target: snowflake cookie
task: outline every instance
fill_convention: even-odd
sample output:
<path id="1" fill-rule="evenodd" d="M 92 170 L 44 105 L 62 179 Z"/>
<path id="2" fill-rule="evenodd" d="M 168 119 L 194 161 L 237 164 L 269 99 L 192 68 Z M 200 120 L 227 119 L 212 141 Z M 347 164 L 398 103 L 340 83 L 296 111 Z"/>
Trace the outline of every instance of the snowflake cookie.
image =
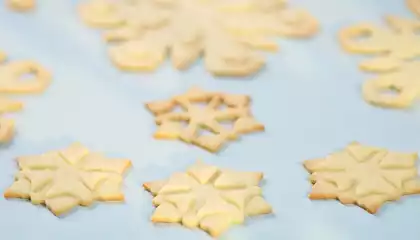
<path id="1" fill-rule="evenodd" d="M 374 72 L 379 74 L 379 76 L 369 80 L 363 85 L 362 90 L 364 99 L 369 103 L 379 106 L 393 108 L 402 108 L 409 107 L 420 95 L 420 80 L 418 76 L 420 72 L 420 61 L 414 59 L 420 56 L 420 36 L 416 33 L 420 27 L 420 21 L 407 19 L 395 16 L 386 16 L 385 20 L 390 28 L 383 28 L 370 24 L 360 24 L 343 29 L 340 33 L 340 41 L 343 48 L 350 52 L 369 54 L 376 54 L 378 57 L 364 61 L 360 64 L 360 68 L 365 71 Z"/>
<path id="2" fill-rule="evenodd" d="M 143 184 L 144 188 L 154 195 L 153 203 L 156 207 L 155 211 L 151 218 L 152 222 L 159 223 L 179 223 L 188 228 L 194 228 L 198 227 L 216 237 L 227 231 L 230 226 L 237 224 L 242 224 L 247 216 L 253 216 L 272 213 L 272 209 L 262 196 L 262 189 L 258 186 L 264 174 L 257 172 L 243 172 L 226 169 L 221 169 L 214 166 L 208 165 L 201 161 L 197 161 L 193 166 L 189 167 L 185 173 L 178 172 L 171 175 L 169 179 L 149 182 Z"/>
<path id="3" fill-rule="evenodd" d="M 304 161 L 304 167 L 311 173 L 310 180 L 313 184 L 311 193 L 309 195 L 309 199 L 337 199 L 344 204 L 354 204 L 361 207 L 370 213 L 375 214 L 383 204 L 388 201 L 397 201 L 402 195 L 416 194 L 420 193 L 420 182 L 417 171 L 416 162 L 418 158 L 417 153 L 410 153 L 394 152 L 381 148 L 366 146 L 353 142 L 343 150 L 331 154 L 324 158 Z"/>
<path id="4" fill-rule="evenodd" d="M 15 177 L 15 181 L 4 193 L 5 198 L 15 198 L 28 199 L 34 204 L 44 204 L 57 216 L 68 212 L 78 205 L 89 206 L 95 201 L 124 201 L 124 196 L 121 191 L 122 177 L 123 173 L 131 166 L 131 161 L 124 159 L 109 159 L 98 153 L 91 152 L 79 143 L 74 143 L 62 150 L 49 152 L 39 155 L 18 157 L 17 160 L 20 170 Z"/>
<path id="5" fill-rule="evenodd" d="M 219 151 L 226 141 L 237 139 L 239 135 L 259 131 L 264 131 L 264 126 L 253 117 L 250 112 L 250 98 L 245 95 L 239 95 L 205 91 L 197 87 L 193 87 L 184 94 L 176 96 L 168 100 L 151 102 L 146 104 L 146 108 L 152 112 L 155 116 L 155 122 L 159 126 L 153 137 L 159 139 L 179 139 L 183 141 L 203 148 L 211 152 L 215 152 Z M 184 110 L 179 112 L 174 109 L 179 106 Z M 233 123 L 232 127 L 223 125 L 223 123 Z M 205 134 L 207 129 L 210 134 Z"/>
<path id="6" fill-rule="evenodd" d="M 105 41 L 117 43 L 109 48 L 109 55 L 113 63 L 122 70 L 137 71 L 152 71 L 158 68 L 170 53 L 173 66 L 180 70 L 188 69 L 202 54 L 207 71 L 217 76 L 246 76 L 251 75 L 260 70 L 265 64 L 265 60 L 258 50 L 269 51 L 277 51 L 277 44 L 274 39 L 275 36 L 310 37 L 318 31 L 318 22 L 307 11 L 300 9 L 291 9 L 286 6 L 285 0 L 237 0 L 233 1 L 217 0 L 151 0 L 147 1 L 133 0 L 110 1 L 106 0 L 92 0 L 84 3 L 79 7 L 79 12 L 84 22 L 92 27 L 109 28 L 104 34 Z"/>

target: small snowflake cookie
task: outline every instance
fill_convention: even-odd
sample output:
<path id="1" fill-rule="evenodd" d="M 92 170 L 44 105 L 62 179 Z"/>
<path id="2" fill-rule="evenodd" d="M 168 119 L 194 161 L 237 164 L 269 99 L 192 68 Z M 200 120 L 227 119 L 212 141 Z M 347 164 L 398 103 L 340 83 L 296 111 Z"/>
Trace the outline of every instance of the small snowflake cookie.
<path id="1" fill-rule="evenodd" d="M 250 106 L 250 98 L 245 95 L 239 95 L 205 91 L 197 87 L 193 87 L 184 94 L 176 96 L 168 100 L 150 102 L 146 104 L 146 108 L 155 115 L 155 122 L 159 126 L 153 137 L 159 139 L 179 139 L 187 143 L 196 145 L 211 152 L 216 152 L 220 150 L 226 141 L 237 139 L 240 135 L 253 132 L 264 131 L 264 125 L 260 123 L 251 115 Z M 176 111 L 176 107 L 181 107 L 183 111 Z M 225 126 L 230 123 L 233 126 Z"/>
<path id="2" fill-rule="evenodd" d="M 36 2 L 35 0 L 6 0 L 8 7 L 16 11 L 27 11 L 31 10 L 35 8 Z"/>
<path id="3" fill-rule="evenodd" d="M 389 28 L 383 28 L 367 23 L 359 24 L 343 29 L 340 33 L 339 37 L 342 47 L 346 50 L 350 52 L 366 54 L 377 54 L 375 58 L 363 61 L 360 65 L 361 70 L 380 74 L 378 76 L 366 81 L 362 88 L 362 93 L 364 100 L 373 105 L 391 108 L 405 108 L 411 106 L 416 99 L 420 96 L 420 78 L 418 77 L 420 73 L 420 61 L 416 60 L 420 55 L 420 38 L 417 33 L 420 28 L 420 21 L 407 19 L 390 15 L 385 18 Z"/>
<path id="4" fill-rule="evenodd" d="M 29 199 L 34 205 L 42 204 L 46 205 L 51 212 L 58 216 L 68 212 L 77 206 L 90 206 L 95 201 L 114 201 L 119 202 L 124 200 L 124 196 L 121 190 L 123 174 L 131 165 L 131 161 L 124 159 L 111 159 L 107 158 L 101 154 L 91 152 L 79 143 L 74 143 L 62 150 L 49 152 L 39 155 L 18 157 L 17 162 L 20 170 L 15 177 L 15 181 L 4 193 L 5 198 L 14 198 Z"/>
<path id="5" fill-rule="evenodd" d="M 79 12 L 82 19 L 89 26 L 108 29 L 104 33 L 104 39 L 109 42 L 119 43 L 109 47 L 109 55 L 114 65 L 123 70 L 130 71 L 155 71 L 169 55 L 175 68 L 182 70 L 189 68 L 197 59 L 203 56 L 206 70 L 216 76 L 233 76 L 238 77 L 251 75 L 259 71 L 266 63 L 259 51 L 276 51 L 278 47 L 275 40 L 276 36 L 298 37 L 303 38 L 313 36 L 318 30 L 318 23 L 313 16 L 304 10 L 288 8 L 284 0 L 242 0 L 236 1 L 212 0 L 208 1 L 190 0 L 157 0 L 143 1 L 137 0 L 125 1 L 91 0 L 80 5 Z"/>
<path id="6" fill-rule="evenodd" d="M 309 178 L 313 185 L 309 198 L 314 200 L 323 199 L 337 199 L 344 204 L 354 204 L 361 207 L 370 213 L 375 214 L 383 204 L 388 201 L 395 201 L 404 195 L 415 194 L 420 193 L 420 180 L 417 171 L 416 162 L 418 158 L 417 153 L 410 153 L 394 152 L 381 148 L 366 146 L 353 142 L 343 150 L 331 154 L 324 158 L 304 161 L 304 166 L 311 174 Z"/>
<path id="7" fill-rule="evenodd" d="M 226 169 L 221 169 L 215 166 L 208 165 L 201 161 L 197 161 L 195 164 L 188 168 L 185 173 L 174 173 L 168 179 L 144 183 L 143 187 L 154 195 L 153 203 L 156 207 L 155 211 L 151 218 L 152 222 L 159 223 L 179 223 L 188 228 L 194 228 L 198 227 L 207 232 L 213 237 L 217 237 L 229 229 L 232 225 L 244 223 L 246 217 L 272 213 L 272 209 L 262 196 L 262 189 L 258 186 L 264 174 L 257 172 L 243 172 Z"/>

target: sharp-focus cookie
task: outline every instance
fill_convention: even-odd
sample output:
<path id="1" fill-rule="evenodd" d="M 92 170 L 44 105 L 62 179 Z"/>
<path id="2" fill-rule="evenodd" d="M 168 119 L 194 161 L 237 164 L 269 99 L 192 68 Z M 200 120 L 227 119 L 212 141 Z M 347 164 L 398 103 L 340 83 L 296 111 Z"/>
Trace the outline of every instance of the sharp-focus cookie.
<path id="1" fill-rule="evenodd" d="M 131 161 L 126 159 L 110 159 L 105 157 L 101 154 L 91 152 L 79 143 L 74 143 L 65 149 L 57 151 L 52 151 L 39 155 L 18 157 L 17 162 L 19 166 L 19 171 L 15 177 L 15 181 L 4 193 L 5 198 L 15 198 L 28 199 L 34 204 L 44 204 L 57 216 L 67 213 L 75 207 L 80 205 L 85 206 L 89 206 L 96 201 L 108 201 L 117 202 L 124 201 L 124 196 L 121 189 L 123 179 L 122 175 L 131 165 Z"/>
<path id="2" fill-rule="evenodd" d="M 250 106 L 250 98 L 245 95 L 240 95 L 205 91 L 197 87 L 193 87 L 184 94 L 177 96 L 167 100 L 150 102 L 146 104 L 146 108 L 155 115 L 155 122 L 159 126 L 153 137 L 159 139 L 179 139 L 187 143 L 193 144 L 203 148 L 211 152 L 218 152 L 227 141 L 236 139 L 243 134 L 254 132 L 264 131 L 264 125 L 260 123 L 251 115 Z M 176 107 L 182 107 L 182 112 L 174 111 Z M 225 122 L 233 124 L 232 128 L 224 125 Z M 211 134 L 204 134 L 203 130 L 211 132 Z"/>
<path id="3" fill-rule="evenodd" d="M 188 168 L 185 173 L 175 173 L 167 179 L 144 183 L 143 187 L 154 195 L 153 203 L 156 208 L 151 218 L 152 222 L 159 223 L 179 223 L 188 228 L 200 228 L 214 237 L 219 236 L 229 229 L 232 225 L 244 223 L 246 217 L 272 213 L 272 209 L 262 196 L 262 189 L 258 186 L 264 174 L 257 172 L 244 172 L 218 168 L 217 166 L 208 165 L 201 161 L 197 161 L 195 164 Z"/>

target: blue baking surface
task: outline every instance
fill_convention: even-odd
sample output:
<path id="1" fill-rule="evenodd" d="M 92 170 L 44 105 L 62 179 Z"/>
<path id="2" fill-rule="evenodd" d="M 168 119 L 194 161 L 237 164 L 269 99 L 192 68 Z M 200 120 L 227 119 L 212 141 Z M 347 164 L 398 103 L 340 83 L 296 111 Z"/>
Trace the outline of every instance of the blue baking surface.
<path id="1" fill-rule="evenodd" d="M 12 160 L 18 155 L 33 154 L 64 147 L 74 141 L 79 141 L 94 150 L 110 155 L 131 158 L 134 166 L 127 175 L 124 187 L 126 204 L 97 204 L 91 208 L 78 208 L 66 217 L 58 218 L 42 207 L 25 202 L 0 199 L 0 219 L 1 239 L 14 240 L 42 239 L 49 240 L 99 239 L 103 240 L 176 239 L 191 240 L 212 239 L 200 230 L 190 230 L 177 226 L 154 226 L 149 220 L 153 210 L 150 195 L 142 190 L 141 184 L 146 181 L 168 177 L 171 172 L 184 169 L 199 158 L 211 164 L 243 170 L 263 171 L 265 175 L 264 194 L 273 207 L 275 215 L 250 219 L 244 226 L 234 227 L 221 238 L 227 240 L 369 240 L 420 239 L 420 196 L 407 197 L 395 203 L 386 204 L 375 217 L 357 207 L 347 207 L 335 201 L 310 201 L 307 197 L 310 186 L 301 162 L 306 159 L 321 157 L 341 148 L 352 141 L 403 151 L 418 151 L 420 147 L 420 112 L 418 106 L 407 110 L 389 110 L 372 107 L 364 102 L 360 95 L 360 84 L 370 76 L 359 71 L 357 65 L 362 58 L 342 51 L 337 42 L 337 30 L 354 23 L 367 21 L 381 23 L 382 15 L 391 14 L 413 17 L 401 0 L 291 0 L 291 5 L 307 8 L 321 21 L 322 31 L 312 40 L 293 40 L 279 39 L 281 50 L 274 54 L 267 54 L 268 62 L 266 69 L 254 77 L 247 79 L 216 79 L 210 76 L 199 62 L 186 72 L 177 72 L 167 62 L 154 74 L 133 74 L 123 73 L 114 68 L 107 57 L 106 46 L 100 38 L 99 32 L 82 24 L 76 12 L 76 2 L 61 0 L 38 0 L 39 8 L 33 13 L 23 14 L 11 12 L 2 5 L 0 9 L 0 48 L 7 52 L 11 60 L 32 59 L 41 63 L 52 71 L 55 80 L 44 95 L 19 98 L 26 102 L 24 111 L 13 115 L 17 123 L 17 135 L 12 144 L 0 150 L 0 187 L 2 191 L 12 183 L 17 164 Z M 212 154 L 179 142 L 153 140 L 152 135 L 155 128 L 152 117 L 142 106 L 147 101 L 166 98 L 185 91 L 194 85 L 213 90 L 252 95 L 254 115 L 266 126 L 266 133 L 245 136 L 238 142 L 233 142 L 220 154 Z"/>

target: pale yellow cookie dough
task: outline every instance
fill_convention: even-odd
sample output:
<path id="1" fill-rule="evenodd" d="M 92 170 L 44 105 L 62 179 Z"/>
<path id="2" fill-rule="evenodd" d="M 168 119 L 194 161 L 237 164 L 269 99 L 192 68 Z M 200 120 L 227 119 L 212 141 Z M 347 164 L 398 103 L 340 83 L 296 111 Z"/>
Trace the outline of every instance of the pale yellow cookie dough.
<path id="1" fill-rule="evenodd" d="M 4 62 L 5 60 L 6 62 L 7 56 L 5 52 L 4 54 L 4 52 L 0 50 L 0 63 Z"/>
<path id="2" fill-rule="evenodd" d="M 23 103 L 20 101 L 14 100 L 7 98 L 4 97 L 0 97 L 0 114 L 5 113 L 12 112 L 16 112 L 22 110 L 23 106 Z"/>
<path id="3" fill-rule="evenodd" d="M 28 11 L 34 9 L 36 5 L 36 1 L 34 0 L 6 0 L 8 7 L 16 11 Z"/>
<path id="4" fill-rule="evenodd" d="M 264 199 L 259 184 L 263 177 L 263 174 L 259 172 L 245 172 L 222 169 L 215 166 L 209 165 L 201 161 L 198 161 L 187 169 L 185 173 L 181 172 L 172 174 L 169 179 L 149 182 L 143 184 L 144 188 L 154 195 L 153 203 L 156 208 L 150 220 L 156 223 L 179 223 L 188 228 L 199 228 L 207 232 L 214 237 L 218 237 L 235 224 L 243 224 L 247 216 L 254 216 L 272 213 L 272 208 Z"/>
<path id="5" fill-rule="evenodd" d="M 360 206 L 370 213 L 375 214 L 383 204 L 388 201 L 395 201 L 401 198 L 403 195 L 416 194 L 420 193 L 420 182 L 417 170 L 416 164 L 418 157 L 416 153 L 407 153 L 390 151 L 382 148 L 367 146 L 355 142 L 350 144 L 343 150 L 331 154 L 324 158 L 304 161 L 304 166 L 311 174 L 309 178 L 313 185 L 309 198 L 314 200 L 323 199 L 337 199 L 344 204 L 354 204 Z"/>
<path id="6" fill-rule="evenodd" d="M 14 120 L 10 119 L 2 118 L 0 118 L 0 143 L 2 144 L 9 143 L 12 139 L 14 135 L 15 129 L 15 125 Z"/>
<path id="7" fill-rule="evenodd" d="M 197 87 L 193 87 L 184 94 L 174 97 L 168 100 L 150 102 L 146 104 L 146 108 L 155 115 L 155 122 L 159 126 L 153 137 L 159 139 L 179 139 L 187 143 L 201 147 L 211 152 L 217 152 L 224 146 L 227 141 L 236 139 L 243 134 L 255 132 L 264 131 L 264 125 L 260 123 L 251 115 L 250 106 L 250 99 L 247 95 L 242 95 L 222 93 L 205 91 Z M 231 128 L 222 125 L 223 122 L 233 123 Z M 184 110 L 180 112 L 173 111 L 175 107 L 180 107 Z M 208 130 L 212 134 L 203 134 L 202 130 Z M 205 107 L 199 105 L 204 103 Z M 222 109 L 223 105 L 227 108 Z"/>
<path id="8" fill-rule="evenodd" d="M 415 58 L 420 57 L 420 38 L 417 33 L 420 28 L 420 21 L 407 19 L 392 15 L 384 17 L 389 28 L 380 27 L 367 23 L 359 24 L 343 29 L 339 35 L 340 42 L 343 48 L 349 52 L 367 54 L 376 54 L 377 56 L 372 59 L 365 60 L 360 64 L 360 68 L 365 71 L 374 72 L 380 75 L 373 80 L 369 80 L 362 86 L 363 96 L 366 101 L 372 104 L 383 107 L 404 108 L 410 106 L 417 97 L 419 90 L 418 76 L 419 70 L 415 67 L 420 65 Z M 389 94 L 385 92 L 394 91 L 395 94 Z"/>
<path id="9" fill-rule="evenodd" d="M 104 39 L 111 42 L 120 41 L 116 46 L 110 46 L 109 55 L 115 65 L 122 70 L 135 71 L 155 71 L 169 55 L 173 66 L 181 71 L 187 69 L 203 55 L 206 70 L 217 76 L 234 76 L 238 77 L 251 75 L 262 69 L 265 64 L 265 59 L 258 51 L 276 51 L 278 47 L 275 41 L 275 36 L 298 37 L 310 37 L 318 31 L 318 22 L 306 10 L 289 9 L 284 0 L 237 0 L 227 2 L 223 0 L 204 1 L 186 0 L 175 1 L 171 0 L 162 0 L 140 1 L 140 0 L 112 2 L 104 0 L 94 0 L 80 5 L 80 16 L 88 25 L 105 28 L 113 28 L 104 32 Z"/>
<path id="10" fill-rule="evenodd" d="M 416 15 L 420 17 L 420 0 L 406 0 L 406 2 L 411 11 L 414 11 L 412 12 L 416 14 Z"/>
<path id="11" fill-rule="evenodd" d="M 49 71 L 39 64 L 35 62 L 31 61 L 15 61 L 8 63 L 4 63 L 0 65 L 0 93 L 16 93 L 23 94 L 36 93 L 40 93 L 44 91 L 49 85 L 51 80 L 51 75 Z M 21 79 L 22 77 L 26 77 L 25 79 Z"/>
<path id="12" fill-rule="evenodd" d="M 62 150 L 48 152 L 40 155 L 18 157 L 17 162 L 20 170 L 15 177 L 15 181 L 4 193 L 5 198 L 17 198 L 28 199 L 34 204 L 44 204 L 56 215 L 61 215 L 68 212 L 79 205 L 85 206 L 89 206 L 95 201 L 124 201 L 124 196 L 121 190 L 121 186 L 123 179 L 122 175 L 131 165 L 131 161 L 124 159 L 110 159 L 98 153 L 91 152 L 79 143 L 74 143 Z"/>

